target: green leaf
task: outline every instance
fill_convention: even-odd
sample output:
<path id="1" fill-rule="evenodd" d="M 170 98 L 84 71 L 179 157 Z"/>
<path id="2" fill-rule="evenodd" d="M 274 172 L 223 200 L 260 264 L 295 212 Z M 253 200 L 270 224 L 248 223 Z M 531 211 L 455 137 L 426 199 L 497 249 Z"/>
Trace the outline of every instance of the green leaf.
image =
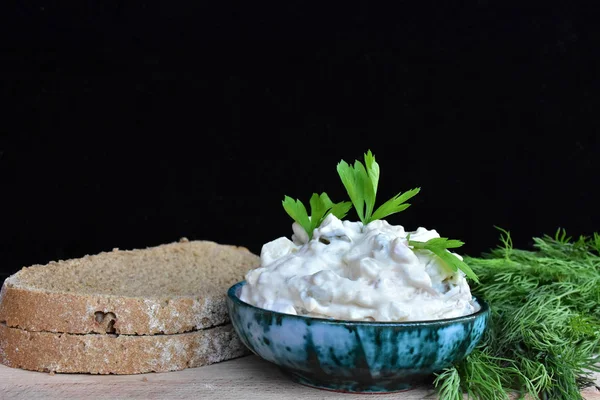
<path id="1" fill-rule="evenodd" d="M 366 209 L 365 214 L 367 220 L 371 220 L 374 206 L 376 201 L 376 194 L 377 190 L 380 171 L 379 166 L 370 150 L 364 155 L 366 169 L 365 167 L 368 177 L 368 183 L 369 187 L 365 189 L 365 197 Z"/>
<path id="2" fill-rule="evenodd" d="M 343 219 L 347 214 L 352 207 L 352 203 L 349 201 L 344 201 L 346 202 L 335 203 L 331 209 L 331 213 L 339 219 Z"/>
<path id="3" fill-rule="evenodd" d="M 425 242 L 416 242 L 419 243 L 423 243 L 427 245 L 427 247 L 431 248 L 435 247 L 442 248 L 456 248 L 461 247 L 465 243 L 459 240 L 451 239 L 441 237 L 439 238 L 433 238 Z"/>
<path id="4" fill-rule="evenodd" d="M 422 249 L 431 251 L 433 253 L 444 262 L 444 263 L 451 271 L 455 272 L 459 269 L 464 272 L 467 277 L 478 283 L 479 283 L 478 277 L 470 267 L 463 261 L 455 255 L 451 253 L 446 249 L 451 248 L 456 248 L 462 246 L 464 243 L 458 240 L 452 240 L 445 238 L 433 238 L 425 242 L 415 241 L 409 239 L 409 245 L 416 249 Z"/>
<path id="5" fill-rule="evenodd" d="M 375 220 L 382 219 L 392 214 L 400 212 L 404 210 L 410 206 L 410 204 L 405 202 L 420 192 L 420 188 L 415 188 L 406 192 L 398 194 L 391 199 L 387 201 L 379 207 L 377 209 L 373 214 L 371 220 Z"/>
<path id="6" fill-rule="evenodd" d="M 379 181 L 380 169 L 378 164 L 376 161 L 374 156 L 369 149 L 365 156 L 365 163 L 367 172 L 372 183 L 373 188 L 373 192 L 377 193 L 378 179 Z"/>
<path id="7" fill-rule="evenodd" d="M 295 200 L 286 195 L 282 203 L 284 208 L 294 221 L 301 225 L 308 235 L 309 239 L 312 239 L 313 231 L 320 226 L 325 218 L 331 213 L 335 216 L 340 219 L 344 218 L 352 206 L 351 202 L 347 202 L 334 203 L 325 192 L 320 195 L 314 192 L 309 201 L 311 212 L 310 219 L 306 209 L 301 200 Z"/>
<path id="8" fill-rule="evenodd" d="M 285 210 L 292 219 L 296 222 L 303 227 L 310 237 L 312 236 L 312 231 L 310 230 L 311 224 L 308 214 L 304 205 L 299 199 L 295 200 L 290 197 L 286 195 L 282 203 Z"/>
<path id="9" fill-rule="evenodd" d="M 338 163 L 337 168 L 338 173 L 355 209 L 360 220 L 365 225 L 373 221 L 404 210 L 410 206 L 406 201 L 411 198 L 419 192 L 420 188 L 413 189 L 404 193 L 400 193 L 386 202 L 373 213 L 376 201 L 376 196 L 380 174 L 380 169 L 375 157 L 369 149 L 364 155 L 364 164 L 357 160 L 355 161 L 353 167 L 343 160 Z"/>
<path id="10" fill-rule="evenodd" d="M 320 225 L 325 215 L 333 205 L 332 201 L 329 198 L 326 193 L 322 193 L 320 197 L 317 193 L 313 193 L 313 194 L 310 200 L 311 214 L 311 219 L 310 232 L 311 232 Z"/>
<path id="11" fill-rule="evenodd" d="M 360 193 L 360 198 L 362 198 L 362 204 L 360 205 L 361 213 L 363 213 L 365 221 L 368 221 L 370 216 L 369 211 L 369 206 L 370 202 L 374 195 L 372 191 L 372 185 L 365 167 L 361 162 L 355 160 L 353 171 L 356 183 L 356 191 Z M 355 203 L 355 207 L 357 206 Z"/>
<path id="12" fill-rule="evenodd" d="M 337 168 L 338 173 L 354 207 L 360 220 L 364 223 L 365 219 L 364 214 L 364 194 L 363 183 L 357 175 L 354 168 L 353 168 L 346 162 L 343 160 L 338 163 Z"/>
<path id="13" fill-rule="evenodd" d="M 478 277 L 476 275 L 470 267 L 455 255 L 445 250 L 440 249 L 436 249 L 432 251 L 448 265 L 455 271 L 459 269 L 464 272 L 467 277 L 476 282 L 479 283 Z"/>
<path id="14" fill-rule="evenodd" d="M 326 193 L 322 193 L 320 196 L 314 193 L 310 200 L 311 210 L 311 233 L 315 229 L 320 226 L 324 219 L 331 213 L 338 218 L 341 219 L 347 214 L 352 205 L 350 202 L 343 202 L 335 204 Z"/>

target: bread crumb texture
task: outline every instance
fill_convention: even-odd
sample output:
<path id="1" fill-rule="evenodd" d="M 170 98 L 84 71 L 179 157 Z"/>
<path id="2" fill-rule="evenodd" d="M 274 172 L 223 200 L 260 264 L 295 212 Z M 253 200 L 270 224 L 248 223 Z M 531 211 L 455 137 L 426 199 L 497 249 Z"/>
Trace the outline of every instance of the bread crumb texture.
<path id="1" fill-rule="evenodd" d="M 6 366 L 50 373 L 128 374 L 175 371 L 193 367 L 198 367 L 247 355 L 249 351 L 238 338 L 231 324 L 193 332 L 168 335 L 111 335 L 89 334 L 82 335 L 45 332 L 30 332 L 0 324 L 0 362 Z"/>
<path id="2" fill-rule="evenodd" d="M 217 243 L 210 241 L 182 241 L 144 249 L 126 250 L 115 250 L 81 258 L 25 267 L 5 280 L 0 293 L 0 322 L 12 327 L 34 332 L 86 333 L 143 335 L 180 333 L 209 328 L 229 321 L 226 306 L 226 291 L 233 284 L 244 279 L 245 272 L 259 266 L 260 258 L 244 247 Z"/>
<path id="3" fill-rule="evenodd" d="M 98 294 L 145 298 L 162 298 L 166 300 L 174 296 L 193 296 L 199 293 L 221 291 L 227 286 L 234 284 L 240 279 L 240 272 L 244 271 L 254 259 L 248 250 L 242 247 L 223 245 L 208 241 L 190 241 L 173 243 L 141 250 L 118 250 L 80 258 L 27 267 L 7 279 L 13 286 L 27 289 L 61 293 L 74 293 L 86 295 Z"/>

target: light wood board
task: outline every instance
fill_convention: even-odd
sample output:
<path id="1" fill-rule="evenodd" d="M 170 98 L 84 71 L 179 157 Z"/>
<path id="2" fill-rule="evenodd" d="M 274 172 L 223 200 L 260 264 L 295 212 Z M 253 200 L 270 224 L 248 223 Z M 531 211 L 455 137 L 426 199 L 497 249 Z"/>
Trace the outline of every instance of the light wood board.
<path id="1" fill-rule="evenodd" d="M 172 372 L 128 375 L 53 374 L 21 370 L 0 365 L 0 399 L 80 399 L 127 400 L 131 399 L 156 400 L 171 399 L 175 400 L 188 399 L 259 399 L 263 400 L 338 399 L 344 400 L 369 398 L 378 400 L 391 399 L 437 399 L 434 387 L 422 387 L 395 394 L 380 394 L 373 396 L 338 393 L 306 387 L 291 381 L 275 366 L 256 356 L 252 355 L 201 367 Z M 600 392 L 594 387 L 583 390 L 584 398 L 588 400 L 600 400 Z"/>

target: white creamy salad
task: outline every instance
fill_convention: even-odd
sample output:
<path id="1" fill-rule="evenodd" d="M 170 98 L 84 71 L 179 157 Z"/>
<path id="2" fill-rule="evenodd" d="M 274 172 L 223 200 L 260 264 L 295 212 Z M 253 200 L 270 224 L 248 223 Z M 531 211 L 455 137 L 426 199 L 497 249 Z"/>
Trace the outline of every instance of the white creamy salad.
<path id="1" fill-rule="evenodd" d="M 453 272 L 437 257 L 427 250 L 416 250 L 409 245 L 407 235 L 412 240 L 425 242 L 430 239 L 440 237 L 436 231 L 419 227 L 416 231 L 406 232 L 403 226 L 389 224 L 386 220 L 376 220 L 367 224 L 339 219 L 330 213 L 314 232 L 311 241 L 304 229 L 295 222 L 292 226 L 293 231 L 292 240 L 282 237 L 265 244 L 261 251 L 261 266 L 248 272 L 241 294 L 241 300 L 258 307 L 284 313 L 346 320 L 369 321 L 413 321 L 432 320 L 462 316 L 476 312 L 480 308 L 472 296 L 464 273 L 460 270 Z"/>

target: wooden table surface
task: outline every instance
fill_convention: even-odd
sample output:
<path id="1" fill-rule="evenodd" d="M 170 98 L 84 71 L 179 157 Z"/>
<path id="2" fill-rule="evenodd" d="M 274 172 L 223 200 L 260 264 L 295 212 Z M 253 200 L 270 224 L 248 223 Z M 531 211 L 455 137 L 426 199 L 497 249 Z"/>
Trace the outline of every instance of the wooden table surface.
<path id="1" fill-rule="evenodd" d="M 344 394 L 311 388 L 292 382 L 273 365 L 256 356 L 252 355 L 201 367 L 188 369 L 176 372 L 129 375 L 52 374 L 21 370 L 0 365 L 0 399 L 32 399 L 101 399 L 105 400 L 126 399 L 160 400 L 167 399 L 237 399 L 246 400 L 261 399 L 292 400 L 309 399 L 358 399 L 365 400 L 368 396 L 357 394 Z M 395 394 L 380 394 L 375 396 L 377 400 L 392 399 L 405 399 L 409 400 L 437 398 L 433 387 L 423 387 Z M 583 397 L 588 400 L 600 400 L 600 392 L 595 388 L 586 388 Z"/>

